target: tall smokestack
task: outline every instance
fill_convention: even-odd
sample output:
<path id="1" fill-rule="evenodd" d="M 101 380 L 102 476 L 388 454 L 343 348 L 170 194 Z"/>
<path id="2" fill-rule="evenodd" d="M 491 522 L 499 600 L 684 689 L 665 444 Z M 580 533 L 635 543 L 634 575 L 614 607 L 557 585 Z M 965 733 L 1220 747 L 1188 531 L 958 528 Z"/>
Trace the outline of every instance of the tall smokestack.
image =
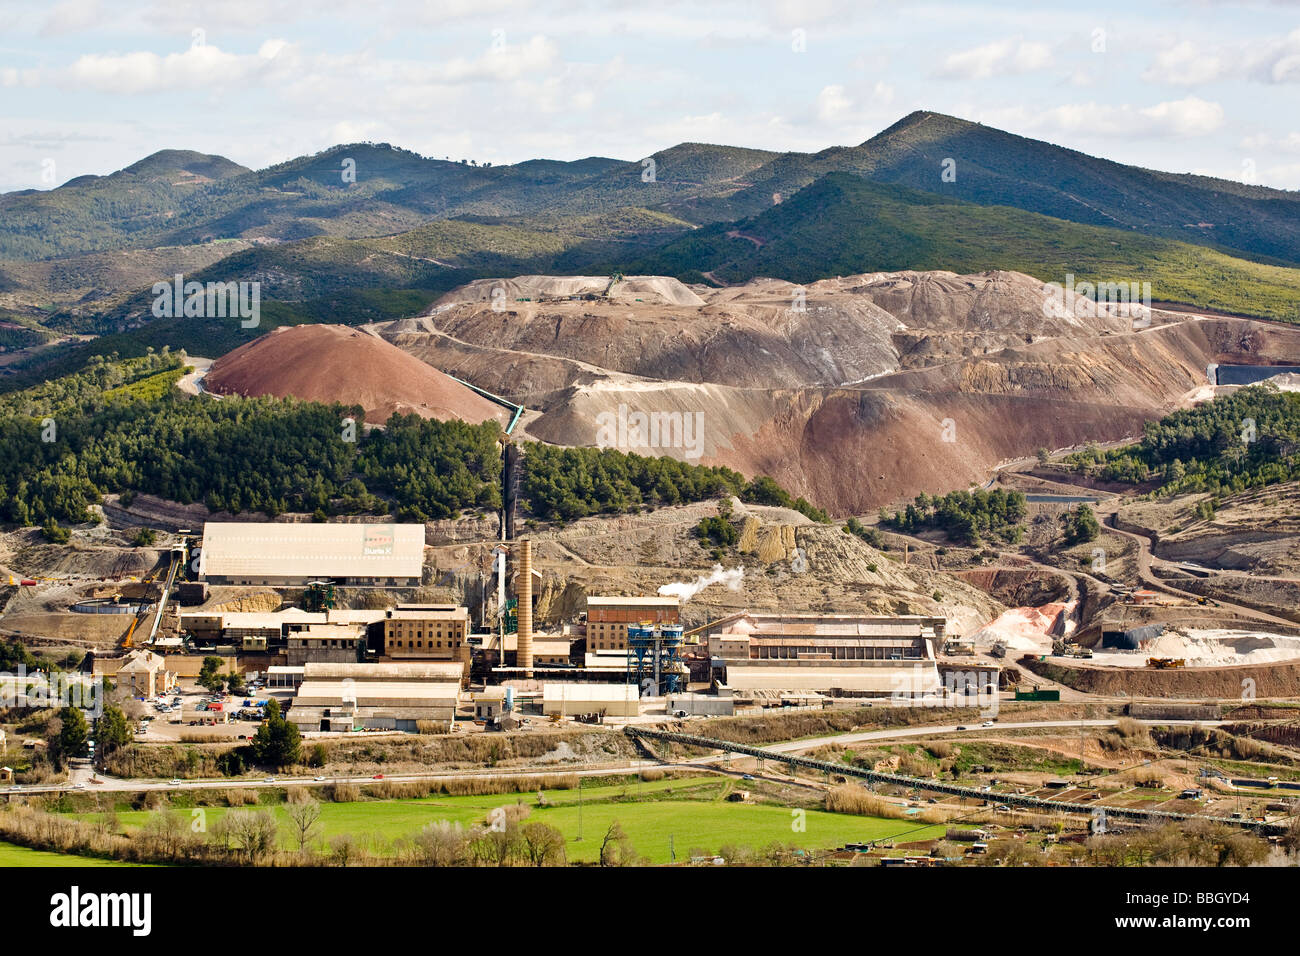
<path id="1" fill-rule="evenodd" d="M 523 669 L 523 676 L 530 679 L 533 675 L 532 626 L 532 586 L 531 582 L 532 564 L 531 539 L 525 539 L 520 542 L 519 574 L 517 620 L 517 666 Z"/>

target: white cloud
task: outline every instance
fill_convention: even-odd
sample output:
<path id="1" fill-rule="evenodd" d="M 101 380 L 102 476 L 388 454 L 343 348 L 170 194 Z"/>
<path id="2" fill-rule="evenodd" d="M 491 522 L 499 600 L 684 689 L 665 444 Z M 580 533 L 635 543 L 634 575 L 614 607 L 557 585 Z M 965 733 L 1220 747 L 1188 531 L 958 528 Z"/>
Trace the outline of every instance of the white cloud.
<path id="1" fill-rule="evenodd" d="M 1141 115 L 1149 120 L 1154 131 L 1182 136 L 1204 135 L 1218 130 L 1224 123 L 1224 110 L 1219 104 L 1194 97 L 1188 97 L 1182 100 L 1163 102 L 1139 111 Z"/>
<path id="2" fill-rule="evenodd" d="M 1049 67 L 1055 62 L 1050 46 L 1037 42 L 1027 42 L 1020 38 L 1014 37 L 997 41 L 947 56 L 936 75 L 943 78 L 968 80 L 1029 73 Z"/>
<path id="3" fill-rule="evenodd" d="M 1284 136 L 1278 137 L 1265 133 L 1244 137 L 1241 144 L 1243 148 L 1251 150 L 1275 150 L 1290 153 L 1300 153 L 1300 132 L 1294 131 Z"/>
<path id="4" fill-rule="evenodd" d="M 840 85 L 828 85 L 821 90 L 817 98 L 817 116 L 824 122 L 835 122 L 843 117 L 853 106 L 853 100 L 846 95 L 844 87 Z"/>
<path id="5" fill-rule="evenodd" d="M 1198 85 L 1214 81 L 1228 73 L 1231 67 L 1226 57 L 1220 54 L 1203 52 L 1189 41 L 1184 40 L 1156 55 L 1155 62 L 1143 73 L 1142 78 L 1147 81 L 1180 86 Z"/>
<path id="6" fill-rule="evenodd" d="M 503 80 L 515 79 L 525 74 L 548 70 L 554 67 L 559 59 L 559 50 L 546 36 L 538 35 L 519 45 L 504 44 L 491 47 L 488 51 L 473 59 L 455 58 L 435 67 L 432 71 L 433 76 L 438 82 L 455 83 L 470 81 Z"/>
<path id="7" fill-rule="evenodd" d="M 1178 86 L 1200 85 L 1228 78 L 1243 78 L 1269 84 L 1300 83 L 1300 28 L 1285 36 L 1243 42 L 1211 48 L 1199 46 L 1185 39 L 1161 51 L 1141 77 L 1146 81 Z"/>
<path id="8" fill-rule="evenodd" d="M 100 6 L 99 0 L 64 0 L 53 7 L 41 27 L 40 34 L 47 36 L 54 36 L 82 31 L 95 26 L 100 22 L 102 12 Z"/>
<path id="9" fill-rule="evenodd" d="M 267 41 L 256 55 L 242 55 L 224 52 L 215 45 L 194 45 L 182 53 L 173 53 L 162 56 L 145 50 L 119 55 L 86 54 L 80 57 L 57 76 L 62 85 L 101 92 L 124 94 L 152 93 L 177 89 L 194 89 L 243 84 L 267 72 L 286 45 L 280 41 Z"/>
<path id="10" fill-rule="evenodd" d="M 1190 96 L 1180 100 L 1162 102 L 1146 107 L 1093 103 L 1068 104 L 1035 112 L 1021 108 L 991 111 L 982 115 L 982 121 L 1028 133 L 1042 135 L 1053 132 L 1060 132 L 1105 138 L 1181 138 L 1205 135 L 1216 131 L 1224 124 L 1225 114 L 1220 104 Z"/>

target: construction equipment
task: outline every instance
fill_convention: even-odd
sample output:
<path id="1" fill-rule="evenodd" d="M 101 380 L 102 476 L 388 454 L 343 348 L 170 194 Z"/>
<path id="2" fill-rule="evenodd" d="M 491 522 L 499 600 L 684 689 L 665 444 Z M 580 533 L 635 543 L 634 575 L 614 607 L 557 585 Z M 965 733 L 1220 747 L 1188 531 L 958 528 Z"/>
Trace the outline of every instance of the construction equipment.
<path id="1" fill-rule="evenodd" d="M 335 591 L 333 582 L 324 580 L 309 582 L 304 598 L 304 605 L 309 612 L 319 612 L 333 609 L 335 605 Z"/>
<path id="2" fill-rule="evenodd" d="M 1165 669 L 1182 668 L 1186 666 L 1186 659 L 1158 658 L 1147 658 L 1146 666 L 1155 669 Z"/>
<path id="3" fill-rule="evenodd" d="M 188 559 L 189 549 L 189 539 L 183 538 L 181 544 L 170 548 L 168 569 L 156 607 L 142 602 L 140 609 L 121 642 L 122 647 L 128 649 L 135 646 L 135 633 L 153 608 L 154 618 L 147 638 L 143 643 L 154 644 L 169 598 Z M 145 576 L 144 583 L 151 582 L 159 575 L 157 569 Z"/>
<path id="4" fill-rule="evenodd" d="M 139 626 L 148 616 L 152 605 L 142 601 L 139 610 L 132 621 L 130 626 L 121 643 L 121 647 L 125 649 L 131 649 L 134 645 L 134 633 Z"/>

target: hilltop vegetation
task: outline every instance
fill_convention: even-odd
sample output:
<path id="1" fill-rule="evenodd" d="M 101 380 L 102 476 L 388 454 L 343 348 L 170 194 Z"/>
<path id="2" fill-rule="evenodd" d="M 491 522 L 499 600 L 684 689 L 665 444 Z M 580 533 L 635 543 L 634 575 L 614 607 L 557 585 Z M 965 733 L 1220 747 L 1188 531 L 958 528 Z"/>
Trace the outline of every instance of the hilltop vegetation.
<path id="1" fill-rule="evenodd" d="M 247 170 L 220 157 L 165 150 L 107 177 L 85 176 L 52 190 L 0 195 L 0 290 L 12 315 L 58 330 L 116 337 L 39 359 L 9 389 L 75 370 L 91 352 L 133 354 L 164 344 L 214 356 L 241 343 L 238 331 L 218 324 L 151 321 L 144 292 L 154 280 L 182 271 L 205 280 L 263 282 L 264 329 L 296 321 L 366 322 L 409 315 L 403 308 L 480 277 L 531 273 L 666 273 L 691 281 L 735 281 L 761 274 L 805 282 L 834 275 L 902 268 L 1023 271 L 1047 281 L 1151 281 L 1155 298 L 1295 321 L 1300 314 L 1295 266 L 1300 265 L 1300 195 L 1234 182 L 1133 168 L 939 114 L 918 111 L 863 144 L 804 155 L 687 142 L 654 154 L 650 164 L 595 157 L 572 162 L 536 160 L 505 167 L 428 157 L 381 143 L 346 144 L 260 170 Z M 57 269 L 33 261 L 58 256 Z"/>
<path id="2" fill-rule="evenodd" d="M 593 514 L 635 511 L 643 507 L 681 504 L 734 495 L 748 502 L 793 508 L 818 521 L 828 521 L 826 514 L 801 498 L 794 498 L 767 475 L 747 481 L 744 476 L 727 468 L 692 465 L 670 457 L 652 457 L 621 453 L 612 449 L 568 448 L 533 443 L 525 454 L 522 496 L 535 516 L 566 522 Z"/>
<path id="3" fill-rule="evenodd" d="M 758 276 L 777 276 L 804 284 L 830 276 L 905 269 L 977 272 L 989 269 L 1015 270 L 1061 285 L 1071 273 L 1077 282 L 1150 282 L 1153 300 L 1195 303 L 1204 307 L 1300 322 L 1300 269 L 1253 263 L 1196 246 L 1119 230 L 1075 224 L 1009 207 L 982 206 L 897 186 L 876 184 L 846 173 L 832 173 L 779 205 L 740 223 L 705 227 L 628 266 L 629 271 L 683 277 L 706 271 L 725 282 L 743 282 Z"/>
<path id="4" fill-rule="evenodd" d="M 1216 496 L 1300 478 L 1300 394 L 1280 391 L 1266 384 L 1245 388 L 1192 409 L 1180 410 L 1156 422 L 1147 423 L 1140 443 L 1104 452 L 1094 447 L 1069 455 L 1063 462 L 1076 471 L 1106 480 L 1133 483 L 1158 482 L 1160 494 L 1207 492 Z"/>
<path id="5" fill-rule="evenodd" d="M 1026 514 L 1026 498 L 1022 492 L 997 489 L 990 491 L 980 489 L 973 492 L 955 491 L 942 496 L 921 494 L 901 512 L 881 515 L 881 526 L 907 533 L 928 529 L 942 530 L 952 539 L 968 545 L 977 545 L 986 540 L 1018 541 L 1024 530 L 1020 525 Z"/>

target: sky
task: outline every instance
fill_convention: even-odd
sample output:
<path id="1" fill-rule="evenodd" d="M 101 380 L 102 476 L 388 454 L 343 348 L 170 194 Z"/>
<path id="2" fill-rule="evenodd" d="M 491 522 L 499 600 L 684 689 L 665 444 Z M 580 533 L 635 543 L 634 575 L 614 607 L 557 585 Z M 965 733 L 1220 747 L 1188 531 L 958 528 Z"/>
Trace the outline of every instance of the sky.
<path id="1" fill-rule="evenodd" d="M 162 148 L 195 149 L 257 168 L 352 141 L 388 142 L 430 156 L 503 164 L 534 158 L 573 159 L 596 155 L 635 160 L 687 140 L 803 152 L 860 143 L 915 109 L 946 113 L 1130 164 L 1300 190 L 1300 0 L 1102 0 L 1088 3 L 763 0 L 735 3 L 700 0 L 448 0 L 441 2 L 330 0 L 0 0 L 0 191 L 50 188 L 79 175 L 110 173 Z"/>

